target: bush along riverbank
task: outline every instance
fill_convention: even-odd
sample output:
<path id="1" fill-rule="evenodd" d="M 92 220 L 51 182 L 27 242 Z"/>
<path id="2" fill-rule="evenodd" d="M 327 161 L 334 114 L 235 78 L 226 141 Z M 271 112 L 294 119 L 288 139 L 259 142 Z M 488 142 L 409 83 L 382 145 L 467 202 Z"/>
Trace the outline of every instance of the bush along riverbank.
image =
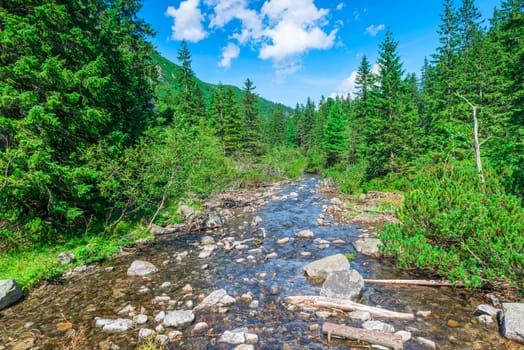
<path id="1" fill-rule="evenodd" d="M 446 279 L 470 288 L 496 289 L 512 299 L 524 292 L 524 211 L 518 197 L 505 193 L 498 179 L 493 172 L 487 171 L 484 183 L 479 177 L 475 167 L 465 163 L 456 162 L 428 168 L 402 183 L 409 183 L 404 194 L 389 192 L 372 191 L 347 197 L 339 203 L 328 208 L 328 212 L 340 222 L 377 225 L 378 236 L 382 242 L 382 255 L 395 259 L 397 267 L 415 272 L 428 278 Z M 326 184 L 339 185 L 332 178 Z"/>

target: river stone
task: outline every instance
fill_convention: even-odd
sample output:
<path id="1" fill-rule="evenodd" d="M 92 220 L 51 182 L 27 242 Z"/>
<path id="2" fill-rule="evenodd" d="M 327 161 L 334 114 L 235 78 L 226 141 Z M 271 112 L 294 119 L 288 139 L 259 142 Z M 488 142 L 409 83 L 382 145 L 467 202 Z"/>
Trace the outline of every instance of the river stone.
<path id="1" fill-rule="evenodd" d="M 246 343 L 251 344 L 258 342 L 258 337 L 255 333 L 250 333 L 247 328 L 239 328 L 229 331 L 225 331 L 218 341 L 218 342 L 222 342 L 235 345 L 242 344 Z"/>
<path id="2" fill-rule="evenodd" d="M 70 264 L 76 262 L 76 258 L 72 253 L 68 252 L 63 252 L 58 255 L 57 260 L 58 263 L 64 265 Z"/>
<path id="3" fill-rule="evenodd" d="M 1 310 L 11 305 L 21 299 L 23 295 L 22 291 L 20 287 L 16 281 L 12 280 L 0 280 L 0 310 Z"/>
<path id="4" fill-rule="evenodd" d="M 191 310 L 178 310 L 174 311 L 171 311 L 166 314 L 163 321 L 163 325 L 166 327 L 182 327 L 186 326 L 190 324 L 195 320 L 195 316 Z"/>
<path id="5" fill-rule="evenodd" d="M 492 317 L 486 314 L 483 314 L 477 317 L 478 322 L 488 328 L 490 328 L 495 327 L 495 323 Z"/>
<path id="6" fill-rule="evenodd" d="M 96 327 L 102 328 L 102 332 L 115 333 L 122 333 L 127 331 L 133 327 L 133 321 L 129 319 L 107 319 L 95 317 L 96 323 Z"/>
<path id="7" fill-rule="evenodd" d="M 212 244 L 213 245 L 208 245 L 204 246 L 198 257 L 201 258 L 208 258 L 213 252 L 217 247 L 216 245 Z"/>
<path id="8" fill-rule="evenodd" d="M 476 314 L 481 315 L 488 315 L 492 317 L 496 316 L 500 311 L 501 310 L 490 305 L 484 304 L 480 304 L 482 305 L 478 305 L 476 309 Z"/>
<path id="9" fill-rule="evenodd" d="M 395 332 L 395 330 L 393 326 L 389 324 L 380 321 L 370 320 L 372 321 L 367 321 L 362 324 L 362 328 L 369 330 L 391 333 Z"/>
<path id="10" fill-rule="evenodd" d="M 394 334 L 399 336 L 402 337 L 403 341 L 405 342 L 409 341 L 412 337 L 412 333 L 408 331 L 401 330 L 394 333 Z"/>
<path id="11" fill-rule="evenodd" d="M 154 330 L 147 328 L 141 328 L 139 331 L 138 335 L 139 339 L 144 340 L 149 338 L 155 335 L 156 334 Z"/>
<path id="12" fill-rule="evenodd" d="M 191 218 L 195 216 L 196 214 L 196 210 L 191 207 L 187 205 L 180 205 L 178 211 L 177 210 L 178 215 L 179 215 L 185 219 Z"/>
<path id="13" fill-rule="evenodd" d="M 355 301 L 359 298 L 364 285 L 364 279 L 356 270 L 350 269 L 351 270 L 336 271 L 329 273 L 322 286 L 320 293 L 321 296 L 334 298 L 347 299 Z"/>
<path id="14" fill-rule="evenodd" d="M 520 343 L 524 343 L 524 303 L 502 303 L 502 311 L 499 315 L 499 322 L 501 334 L 508 339 L 513 340 Z"/>
<path id="15" fill-rule="evenodd" d="M 432 350 L 434 350 L 437 348 L 435 342 L 426 338 L 420 337 L 415 337 L 414 340 L 419 343 L 423 345 Z"/>
<path id="16" fill-rule="evenodd" d="M 382 243 L 379 239 L 375 238 L 362 238 L 352 243 L 354 244 L 353 245 L 357 251 L 358 252 L 364 255 L 372 257 L 379 257 L 380 255 L 380 248 L 379 248 L 382 244 Z"/>
<path id="17" fill-rule="evenodd" d="M 229 296 L 224 289 L 214 291 L 210 294 L 198 305 L 194 309 L 195 311 L 207 309 L 215 307 L 221 307 L 229 305 L 234 303 L 237 301 L 233 297 Z"/>
<path id="18" fill-rule="evenodd" d="M 340 208 L 344 207 L 344 203 L 340 198 L 334 197 L 335 198 L 331 198 L 330 202 L 331 204 L 332 205 L 336 206 Z"/>
<path id="19" fill-rule="evenodd" d="M 205 215 L 204 220 L 204 227 L 208 229 L 212 229 L 217 228 L 224 226 L 225 222 L 225 217 L 218 212 L 214 211 Z"/>
<path id="20" fill-rule="evenodd" d="M 295 232 L 295 236 L 299 238 L 310 239 L 314 238 L 314 233 L 310 230 L 303 230 L 296 233 Z"/>
<path id="21" fill-rule="evenodd" d="M 215 241 L 213 237 L 209 236 L 203 236 L 201 239 L 201 245 L 205 246 L 208 245 L 214 245 L 215 243 Z"/>
<path id="22" fill-rule="evenodd" d="M 127 272 L 128 276 L 143 276 L 151 274 L 157 272 L 158 270 L 152 263 L 145 261 L 139 260 L 135 260 L 128 269 Z"/>
<path id="23" fill-rule="evenodd" d="M 137 314 L 133 319 L 133 321 L 137 324 L 143 324 L 147 323 L 148 319 L 148 316 L 144 314 Z"/>
<path id="24" fill-rule="evenodd" d="M 239 344 L 241 345 L 237 345 L 233 350 L 255 350 L 255 347 L 251 344 Z"/>
<path id="25" fill-rule="evenodd" d="M 337 271 L 349 270 L 349 263 L 347 259 L 344 255 L 340 254 L 329 256 L 313 262 L 309 264 L 304 267 L 305 273 L 310 277 L 327 277 L 328 274 L 332 272 Z"/>
<path id="26" fill-rule="evenodd" d="M 349 318 L 354 321 L 363 322 L 367 321 L 371 319 L 371 315 L 369 312 L 365 311 L 353 311 L 348 314 Z"/>

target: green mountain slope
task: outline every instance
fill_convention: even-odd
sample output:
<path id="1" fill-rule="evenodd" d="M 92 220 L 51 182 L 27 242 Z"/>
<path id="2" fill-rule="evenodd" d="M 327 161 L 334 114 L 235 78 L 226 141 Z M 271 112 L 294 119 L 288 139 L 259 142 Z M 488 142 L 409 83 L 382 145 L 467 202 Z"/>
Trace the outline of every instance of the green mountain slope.
<path id="1" fill-rule="evenodd" d="M 159 75 L 161 75 L 161 85 L 167 85 L 174 94 L 177 90 L 176 76 L 180 68 L 178 65 L 163 57 L 155 53 L 152 57 L 153 62 L 159 67 Z M 209 106 L 212 97 L 218 86 L 214 84 L 204 82 L 197 78 L 197 83 L 204 97 L 205 103 Z M 259 96 L 258 103 L 261 115 L 265 117 L 271 115 L 276 108 L 278 104 L 270 101 Z M 232 88 L 239 102 L 241 101 L 243 92 L 240 88 L 230 85 L 222 85 L 226 88 Z M 292 109 L 288 106 L 284 106 L 284 111 L 287 115 L 292 113 Z"/>

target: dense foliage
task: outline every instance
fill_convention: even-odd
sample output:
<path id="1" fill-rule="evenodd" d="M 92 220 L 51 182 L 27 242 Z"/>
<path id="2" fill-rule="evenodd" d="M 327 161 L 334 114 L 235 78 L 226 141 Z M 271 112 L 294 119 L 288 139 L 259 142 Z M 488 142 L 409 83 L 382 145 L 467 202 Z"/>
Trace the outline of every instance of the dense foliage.
<path id="1" fill-rule="evenodd" d="M 332 178 L 342 191 L 357 193 L 371 189 L 381 189 L 407 191 L 405 206 L 400 214 L 404 225 L 389 227 L 384 236 L 388 252 L 398 255 L 399 264 L 404 267 L 414 266 L 453 279 L 462 279 L 472 285 L 478 285 L 483 279 L 494 280 L 496 276 L 513 281 L 522 280 L 523 253 L 522 201 L 524 197 L 524 114 L 523 110 L 524 4 L 523 0 L 506 0 L 495 10 L 489 26 L 485 25 L 473 0 L 463 0 L 457 8 L 453 0 L 443 0 L 442 23 L 439 27 L 440 43 L 434 55 L 424 61 L 420 77 L 405 72 L 391 30 L 387 31 L 379 48 L 376 66 L 363 57 L 356 76 L 356 94 L 352 96 L 322 99 L 317 107 L 309 98 L 305 105 L 297 105 L 291 121 L 296 135 L 292 138 L 309 161 L 308 168 Z"/>

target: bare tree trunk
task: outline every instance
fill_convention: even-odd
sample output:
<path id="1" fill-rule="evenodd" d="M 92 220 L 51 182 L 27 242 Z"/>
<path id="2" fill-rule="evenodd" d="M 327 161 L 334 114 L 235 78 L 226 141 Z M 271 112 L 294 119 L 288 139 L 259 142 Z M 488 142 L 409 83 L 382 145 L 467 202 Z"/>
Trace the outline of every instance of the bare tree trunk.
<path id="1" fill-rule="evenodd" d="M 411 313 L 403 313 L 366 305 L 357 303 L 350 300 L 341 299 L 318 296 L 287 296 L 284 302 L 295 305 L 319 308 L 325 308 L 346 311 L 365 311 L 370 313 L 375 318 L 391 319 L 406 320 L 410 320 L 414 319 L 414 315 Z"/>
<path id="2" fill-rule="evenodd" d="M 480 152 L 480 145 L 478 133 L 478 110 L 477 106 L 473 105 L 467 98 L 457 93 L 456 95 L 464 100 L 472 109 L 474 128 L 474 141 L 475 155 L 478 173 L 482 183 L 485 182 Z"/>
<path id="3" fill-rule="evenodd" d="M 365 342 L 372 344 L 380 345 L 397 350 L 403 350 L 403 341 L 402 337 L 394 334 L 377 331 L 373 331 L 360 328 L 356 328 L 343 325 L 326 322 L 323 325 L 322 329 L 323 333 L 328 335 L 328 343 L 332 335 Z"/>
<path id="4" fill-rule="evenodd" d="M 403 285 L 407 286 L 411 285 L 426 286 L 441 287 L 439 286 L 456 287 L 464 287 L 464 284 L 460 282 L 456 282 L 437 280 L 392 280 L 370 279 L 364 279 L 364 283 L 380 284 L 391 285 Z"/>

